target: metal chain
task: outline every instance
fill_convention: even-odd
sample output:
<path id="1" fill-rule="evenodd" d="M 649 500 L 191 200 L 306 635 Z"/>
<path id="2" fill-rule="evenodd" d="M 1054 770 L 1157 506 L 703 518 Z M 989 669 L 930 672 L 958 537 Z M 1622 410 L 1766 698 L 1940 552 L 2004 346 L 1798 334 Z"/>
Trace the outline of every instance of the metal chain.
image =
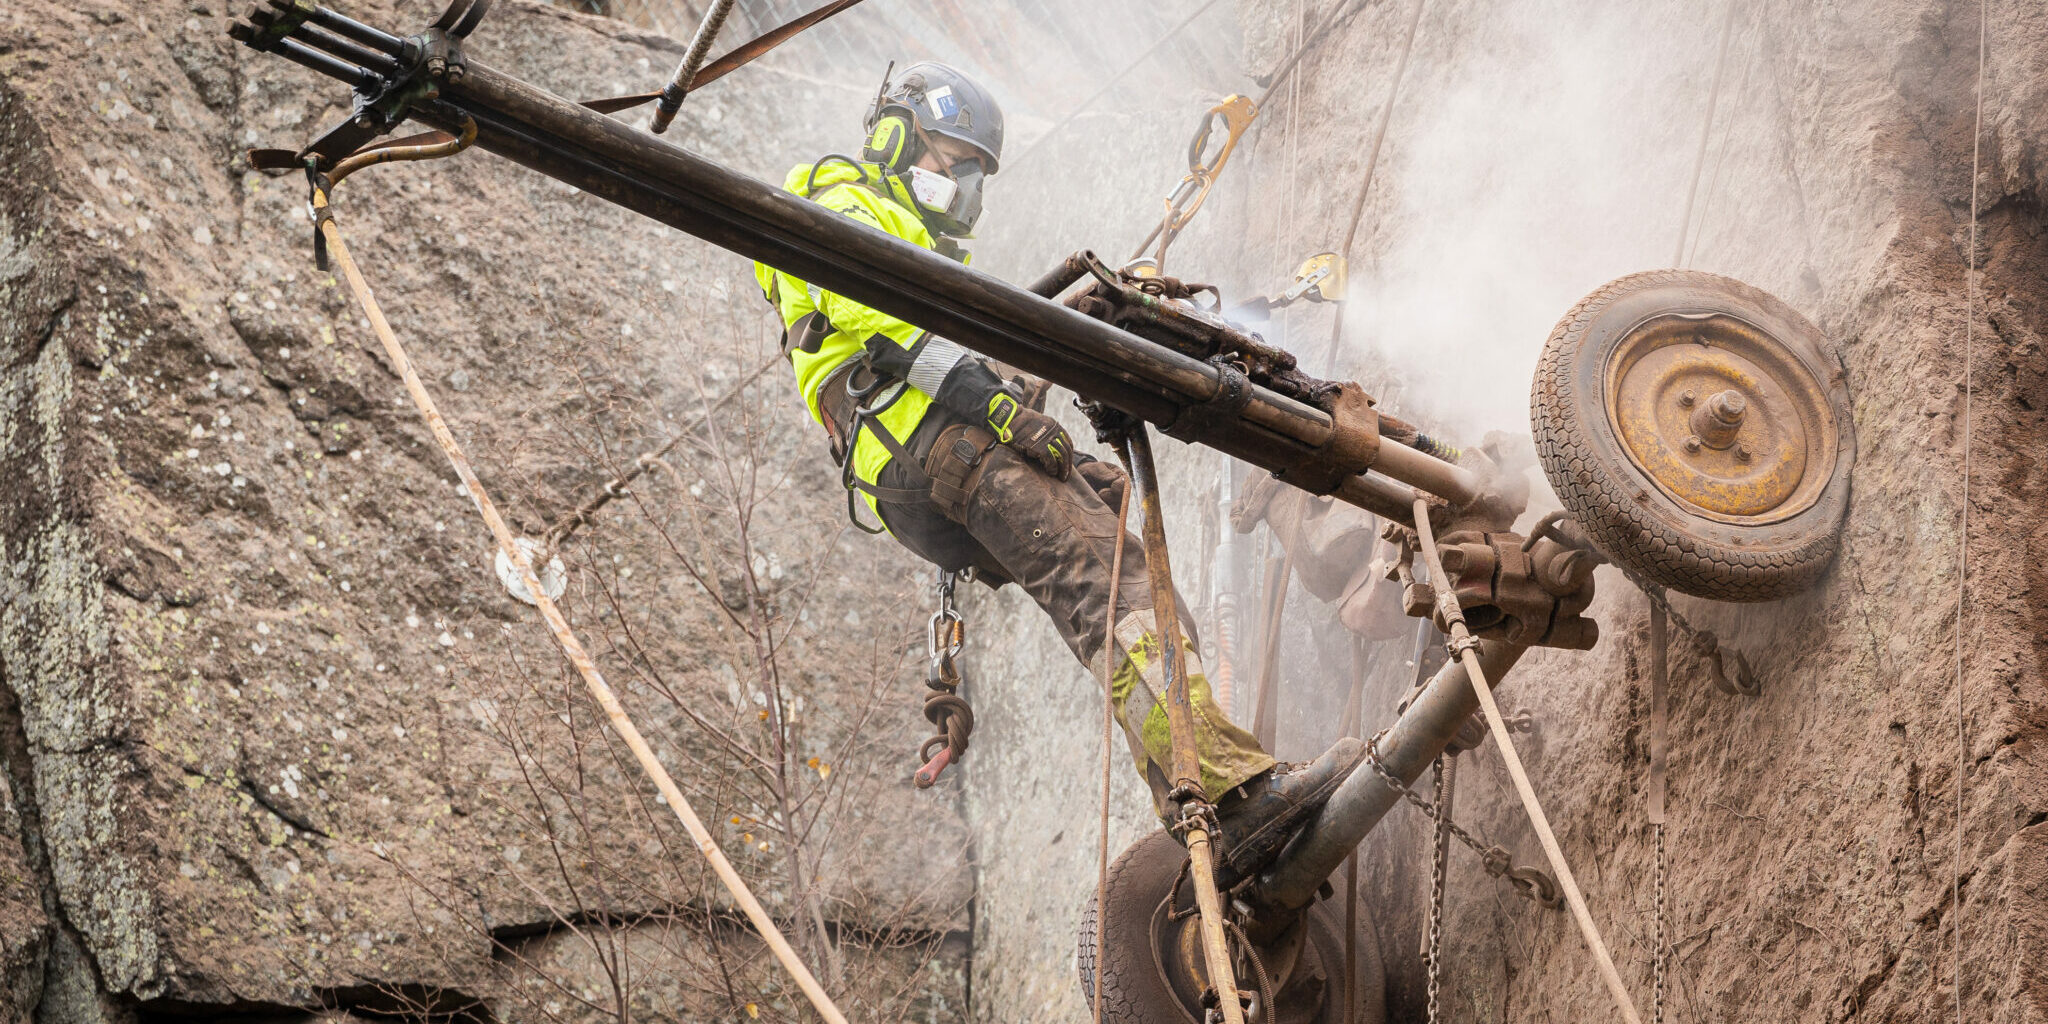
<path id="1" fill-rule="evenodd" d="M 1448 813 L 1455 760 L 1450 756 L 1440 756 L 1435 763 L 1435 828 L 1432 835 L 1431 903 L 1429 913 L 1426 957 L 1427 975 L 1427 1024 L 1436 1024 L 1439 1019 L 1439 1000 L 1442 954 L 1442 924 L 1445 901 L 1445 882 L 1448 858 L 1447 838 L 1451 825 Z"/>
<path id="2" fill-rule="evenodd" d="M 1655 922 L 1653 962 L 1653 981 L 1652 1024 L 1663 1024 L 1667 962 L 1666 917 L 1666 870 L 1665 825 L 1661 822 L 1654 825 L 1655 845 L 1654 878 Z"/>
<path id="3" fill-rule="evenodd" d="M 1690 637 L 1693 649 L 1709 660 L 1712 667 L 1715 686 L 1725 692 L 1745 696 L 1758 696 L 1761 690 L 1761 682 L 1743 654 L 1739 651 L 1722 647 L 1717 635 L 1710 630 L 1695 626 L 1682 616 L 1669 602 L 1664 589 L 1623 568 L 1623 575 L 1642 592 L 1648 601 L 1663 610 L 1673 625 Z M 1735 664 L 1735 674 L 1729 675 L 1724 664 L 1724 655 L 1731 656 Z"/>
<path id="4" fill-rule="evenodd" d="M 1441 819 L 1444 828 L 1453 838 L 1480 855 L 1483 869 L 1490 875 L 1507 881 L 1517 893 L 1549 909 L 1558 909 L 1565 905 L 1554 877 L 1537 867 L 1513 865 L 1509 851 L 1500 846 L 1483 844 L 1445 814 Z M 1383 730 L 1367 741 L 1367 762 L 1384 783 L 1401 795 L 1406 801 L 1434 820 L 1439 818 L 1436 805 L 1416 792 L 1386 768 L 1379 755 L 1378 742 L 1387 732 Z"/>

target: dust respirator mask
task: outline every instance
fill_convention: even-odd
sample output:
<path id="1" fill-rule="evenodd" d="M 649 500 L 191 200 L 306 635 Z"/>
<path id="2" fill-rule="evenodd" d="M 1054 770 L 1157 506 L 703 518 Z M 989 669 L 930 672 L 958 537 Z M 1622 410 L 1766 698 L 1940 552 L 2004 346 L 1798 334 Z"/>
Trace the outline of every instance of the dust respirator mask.
<path id="1" fill-rule="evenodd" d="M 959 237 L 968 237 L 982 210 L 982 183 L 985 176 L 979 161 L 970 159 L 954 165 L 951 174 L 944 174 L 913 166 L 907 172 L 911 192 L 929 226 L 939 233 Z"/>

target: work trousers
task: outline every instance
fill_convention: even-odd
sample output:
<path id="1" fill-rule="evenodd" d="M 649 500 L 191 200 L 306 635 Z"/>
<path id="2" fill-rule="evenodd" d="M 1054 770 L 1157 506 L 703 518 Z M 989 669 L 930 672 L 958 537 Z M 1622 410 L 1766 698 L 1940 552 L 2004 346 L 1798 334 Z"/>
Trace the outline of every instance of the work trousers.
<path id="1" fill-rule="evenodd" d="M 1016 583 L 1049 617 L 1072 652 L 1100 681 L 1105 657 L 1112 659 L 1111 702 L 1137 767 L 1154 794 L 1155 808 L 1164 814 L 1173 779 L 1171 742 L 1164 703 L 1167 687 L 1160 656 L 1162 649 L 1142 543 L 1133 535 L 1125 540 L 1116 595 L 1115 643 L 1105 652 L 1111 577 L 1118 529 L 1117 514 L 1077 471 L 1062 482 L 1005 445 L 995 444 L 982 453 L 977 477 L 955 521 L 932 499 L 880 503 L 879 510 L 892 535 L 912 552 L 946 570 L 973 567 L 995 579 Z M 1184 643 L 1202 788 L 1210 801 L 1275 764 L 1250 733 L 1234 724 L 1215 702 L 1193 643 Z M 930 464 L 930 451 L 941 433 L 960 420 L 935 406 L 905 447 L 920 464 Z M 876 483 L 885 488 L 914 488 L 925 476 L 893 459 Z"/>

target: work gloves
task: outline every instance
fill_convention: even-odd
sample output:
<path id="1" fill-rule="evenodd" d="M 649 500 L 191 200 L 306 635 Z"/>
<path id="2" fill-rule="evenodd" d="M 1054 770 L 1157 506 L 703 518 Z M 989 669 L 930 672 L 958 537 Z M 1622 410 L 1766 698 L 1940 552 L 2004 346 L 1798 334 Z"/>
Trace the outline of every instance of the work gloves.
<path id="1" fill-rule="evenodd" d="M 1050 416 L 1026 407 L 1016 395 L 1004 387 L 991 395 L 986 406 L 986 423 L 999 441 L 1029 458 L 1042 470 L 1060 480 L 1068 479 L 1073 466 L 1073 446 L 1070 438 L 1062 426 Z"/>
<path id="2" fill-rule="evenodd" d="M 1035 399 L 1022 385 L 1005 382 L 988 364 L 958 344 L 928 333 L 906 347 L 879 333 L 866 342 L 868 364 L 874 371 L 905 380 L 969 423 L 984 423 L 1001 443 L 1019 452 L 1048 474 L 1065 481 L 1073 468 L 1073 445 L 1066 431 L 1051 417 L 1030 407 Z"/>
<path id="3" fill-rule="evenodd" d="M 1022 386 L 1004 381 L 988 364 L 958 344 L 928 333 L 907 348 L 879 334 L 868 341 L 868 364 L 877 371 L 902 378 L 969 423 L 984 423 L 1001 443 L 1019 452 L 1048 474 L 1065 481 L 1073 466 L 1073 445 L 1066 431 L 1052 417 L 1031 408 L 1031 397 Z"/>
<path id="4" fill-rule="evenodd" d="M 1108 507 L 1115 509 L 1121 506 L 1128 483 L 1128 478 L 1122 467 L 1114 463 L 1096 459 L 1082 452 L 1075 457 L 1075 469 L 1083 480 Z"/>

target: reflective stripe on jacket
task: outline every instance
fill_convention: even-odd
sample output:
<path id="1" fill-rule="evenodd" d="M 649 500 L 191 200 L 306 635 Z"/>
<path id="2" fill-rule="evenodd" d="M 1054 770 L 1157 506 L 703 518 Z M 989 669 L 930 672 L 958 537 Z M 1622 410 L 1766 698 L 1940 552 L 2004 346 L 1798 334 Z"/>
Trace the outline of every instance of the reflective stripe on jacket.
<path id="1" fill-rule="evenodd" d="M 792 336 L 789 354 L 801 393 L 813 419 L 823 424 L 817 389 L 847 360 L 861 358 L 868 338 L 878 334 L 908 348 L 926 333 L 912 324 L 811 285 L 790 274 L 756 262 L 756 279 L 778 311 L 787 330 L 814 311 L 822 314 L 834 328 L 812 352 L 797 348 Z M 910 197 L 894 198 L 902 189 L 886 179 L 875 164 L 858 165 L 833 157 L 816 164 L 798 165 L 787 174 L 784 189 L 929 250 L 935 246 L 927 227 L 908 205 Z M 931 396 L 906 384 L 903 395 L 873 420 L 906 444 L 932 404 Z M 891 457 L 882 444 L 863 430 L 850 456 L 857 478 L 872 484 Z M 864 494 L 872 511 L 873 498 Z"/>

